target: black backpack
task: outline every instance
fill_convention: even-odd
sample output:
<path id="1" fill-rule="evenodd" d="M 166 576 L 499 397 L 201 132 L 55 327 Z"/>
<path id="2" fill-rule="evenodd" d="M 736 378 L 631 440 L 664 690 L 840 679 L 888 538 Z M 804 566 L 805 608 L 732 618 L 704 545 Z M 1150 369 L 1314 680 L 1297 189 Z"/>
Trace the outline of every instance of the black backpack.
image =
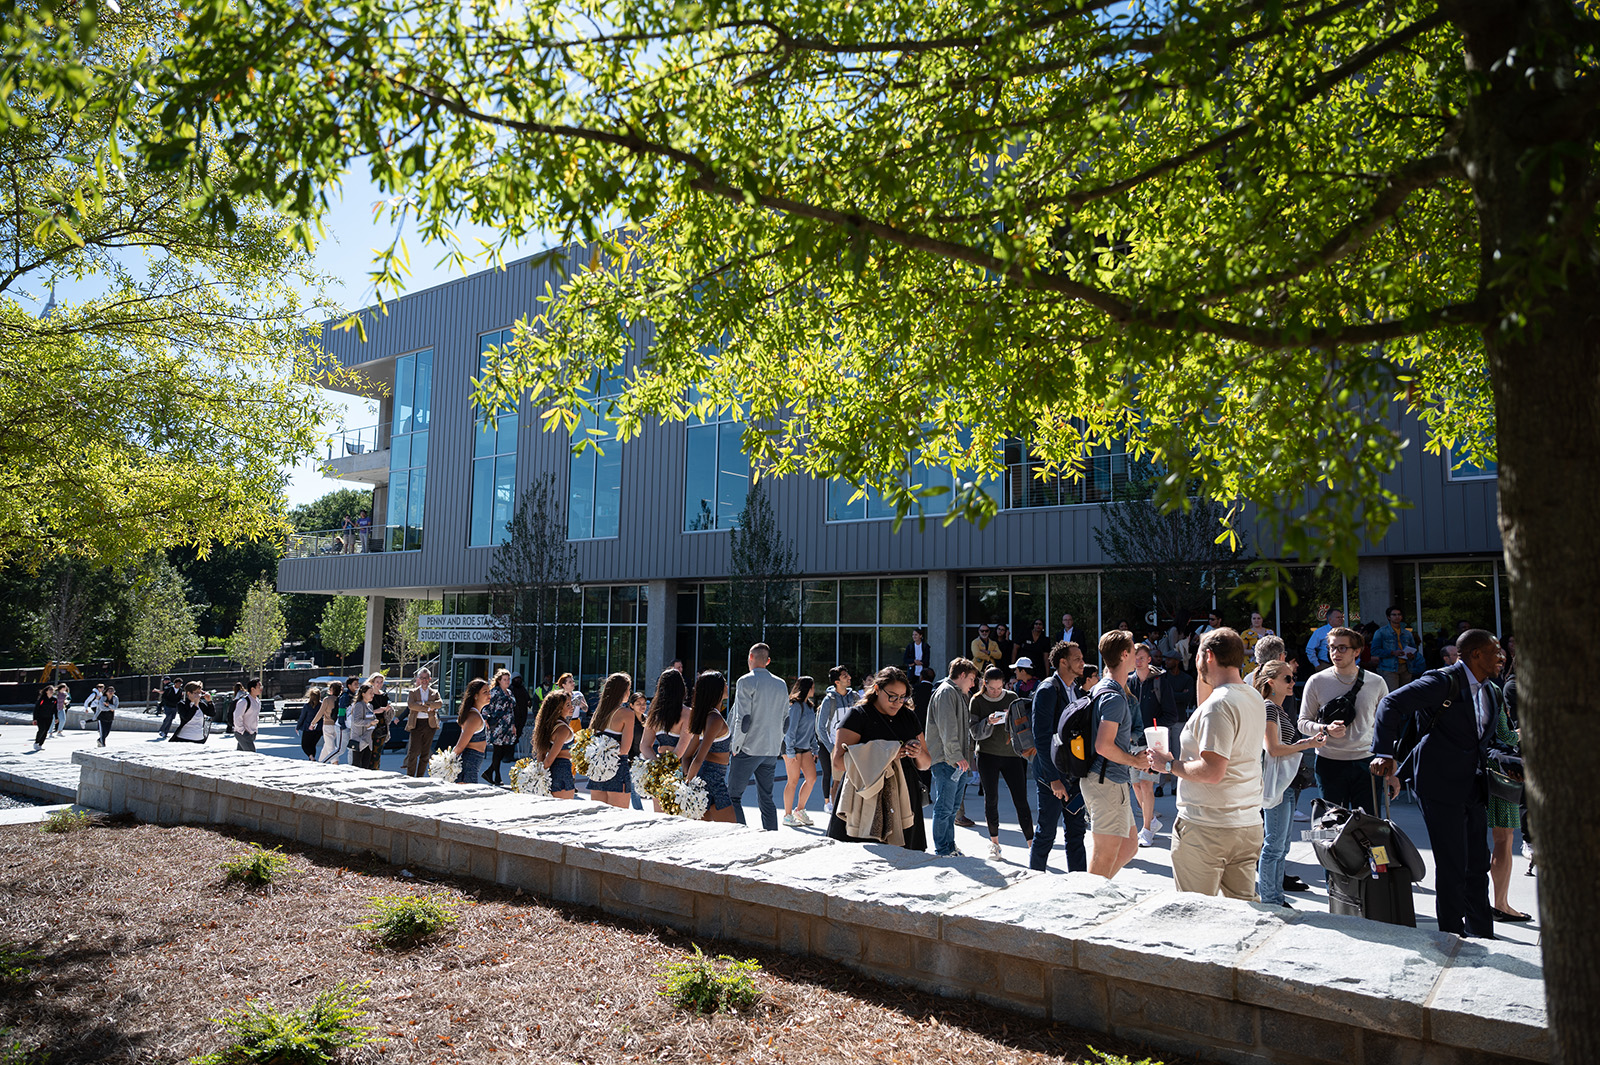
<path id="1" fill-rule="evenodd" d="M 1069 780 L 1081 780 L 1090 774 L 1097 757 L 1094 752 L 1094 733 L 1096 724 L 1094 712 L 1094 696 L 1092 692 L 1068 701 L 1059 716 L 1055 735 L 1051 742 L 1051 757 L 1057 771 Z M 1105 770 L 1102 758 L 1101 779 L 1103 783 Z"/>
<path id="2" fill-rule="evenodd" d="M 1451 706 L 1453 701 L 1470 697 L 1470 688 L 1465 685 L 1458 674 L 1453 674 L 1445 669 L 1429 669 L 1422 676 L 1438 675 L 1452 682 L 1449 696 L 1437 706 L 1419 711 L 1406 720 L 1396 744 L 1394 756 L 1398 767 L 1397 774 L 1402 781 L 1409 781 L 1415 773 L 1414 755 L 1421 742 L 1431 731 L 1436 713 Z"/>

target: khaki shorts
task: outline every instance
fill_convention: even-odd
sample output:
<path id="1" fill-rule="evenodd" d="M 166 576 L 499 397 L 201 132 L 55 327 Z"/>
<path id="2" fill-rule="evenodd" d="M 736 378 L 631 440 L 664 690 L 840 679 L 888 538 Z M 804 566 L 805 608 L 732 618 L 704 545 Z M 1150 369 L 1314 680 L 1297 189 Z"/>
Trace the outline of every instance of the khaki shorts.
<path id="1" fill-rule="evenodd" d="M 1108 780 L 1102 784 L 1097 771 L 1079 782 L 1090 821 L 1090 826 L 1092 834 L 1124 837 L 1131 836 L 1135 828 L 1135 821 L 1128 784 Z"/>

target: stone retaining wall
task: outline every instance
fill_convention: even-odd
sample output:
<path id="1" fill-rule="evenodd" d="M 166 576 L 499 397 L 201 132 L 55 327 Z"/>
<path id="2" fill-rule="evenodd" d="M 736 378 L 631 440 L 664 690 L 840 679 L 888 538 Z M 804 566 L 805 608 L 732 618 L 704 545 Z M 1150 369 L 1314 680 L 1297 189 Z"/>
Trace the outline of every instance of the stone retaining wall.
<path id="1" fill-rule="evenodd" d="M 158 822 L 225 823 L 350 853 L 368 852 L 411 868 L 466 875 L 704 936 L 830 959 L 876 978 L 1122 1036 L 1211 1060 L 1266 1065 L 1447 1065 L 1549 1059 L 1538 949 L 1180 893 L 1152 876 L 1109 882 L 1086 874 L 1035 873 L 1013 866 L 831 841 L 799 832 L 772 833 L 620 810 L 594 802 L 530 798 L 481 785 L 456 785 L 230 751 L 81 751 L 80 804 Z"/>

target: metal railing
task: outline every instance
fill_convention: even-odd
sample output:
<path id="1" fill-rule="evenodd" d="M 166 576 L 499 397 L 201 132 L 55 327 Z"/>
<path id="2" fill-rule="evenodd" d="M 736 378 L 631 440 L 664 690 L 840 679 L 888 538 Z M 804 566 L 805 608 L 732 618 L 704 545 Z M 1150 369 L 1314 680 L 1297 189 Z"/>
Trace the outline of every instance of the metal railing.
<path id="1" fill-rule="evenodd" d="M 422 530 L 414 526 L 400 526 L 372 525 L 365 528 L 324 530 L 290 534 L 287 539 L 286 558 L 308 558 L 398 551 L 419 550 L 422 545 Z"/>
<path id="2" fill-rule="evenodd" d="M 344 430 L 334 433 L 330 438 L 327 458 L 330 461 L 347 456 L 364 454 L 384 450 L 389 447 L 390 429 L 388 423 Z"/>

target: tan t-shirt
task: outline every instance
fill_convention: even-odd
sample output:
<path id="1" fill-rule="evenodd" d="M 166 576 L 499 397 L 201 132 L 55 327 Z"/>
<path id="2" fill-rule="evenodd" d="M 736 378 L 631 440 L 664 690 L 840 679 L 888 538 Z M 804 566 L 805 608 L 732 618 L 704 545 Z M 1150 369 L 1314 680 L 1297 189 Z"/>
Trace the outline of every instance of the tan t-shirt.
<path id="1" fill-rule="evenodd" d="M 1218 687 L 1192 715 L 1181 733 L 1181 756 L 1186 760 L 1198 759 L 1203 750 L 1226 756 L 1228 764 L 1221 782 L 1206 785 L 1182 777 L 1178 780 L 1177 807 L 1180 818 L 1213 827 L 1247 827 L 1260 825 L 1263 796 L 1262 759 L 1266 721 L 1265 701 L 1259 693 L 1241 682 Z"/>

